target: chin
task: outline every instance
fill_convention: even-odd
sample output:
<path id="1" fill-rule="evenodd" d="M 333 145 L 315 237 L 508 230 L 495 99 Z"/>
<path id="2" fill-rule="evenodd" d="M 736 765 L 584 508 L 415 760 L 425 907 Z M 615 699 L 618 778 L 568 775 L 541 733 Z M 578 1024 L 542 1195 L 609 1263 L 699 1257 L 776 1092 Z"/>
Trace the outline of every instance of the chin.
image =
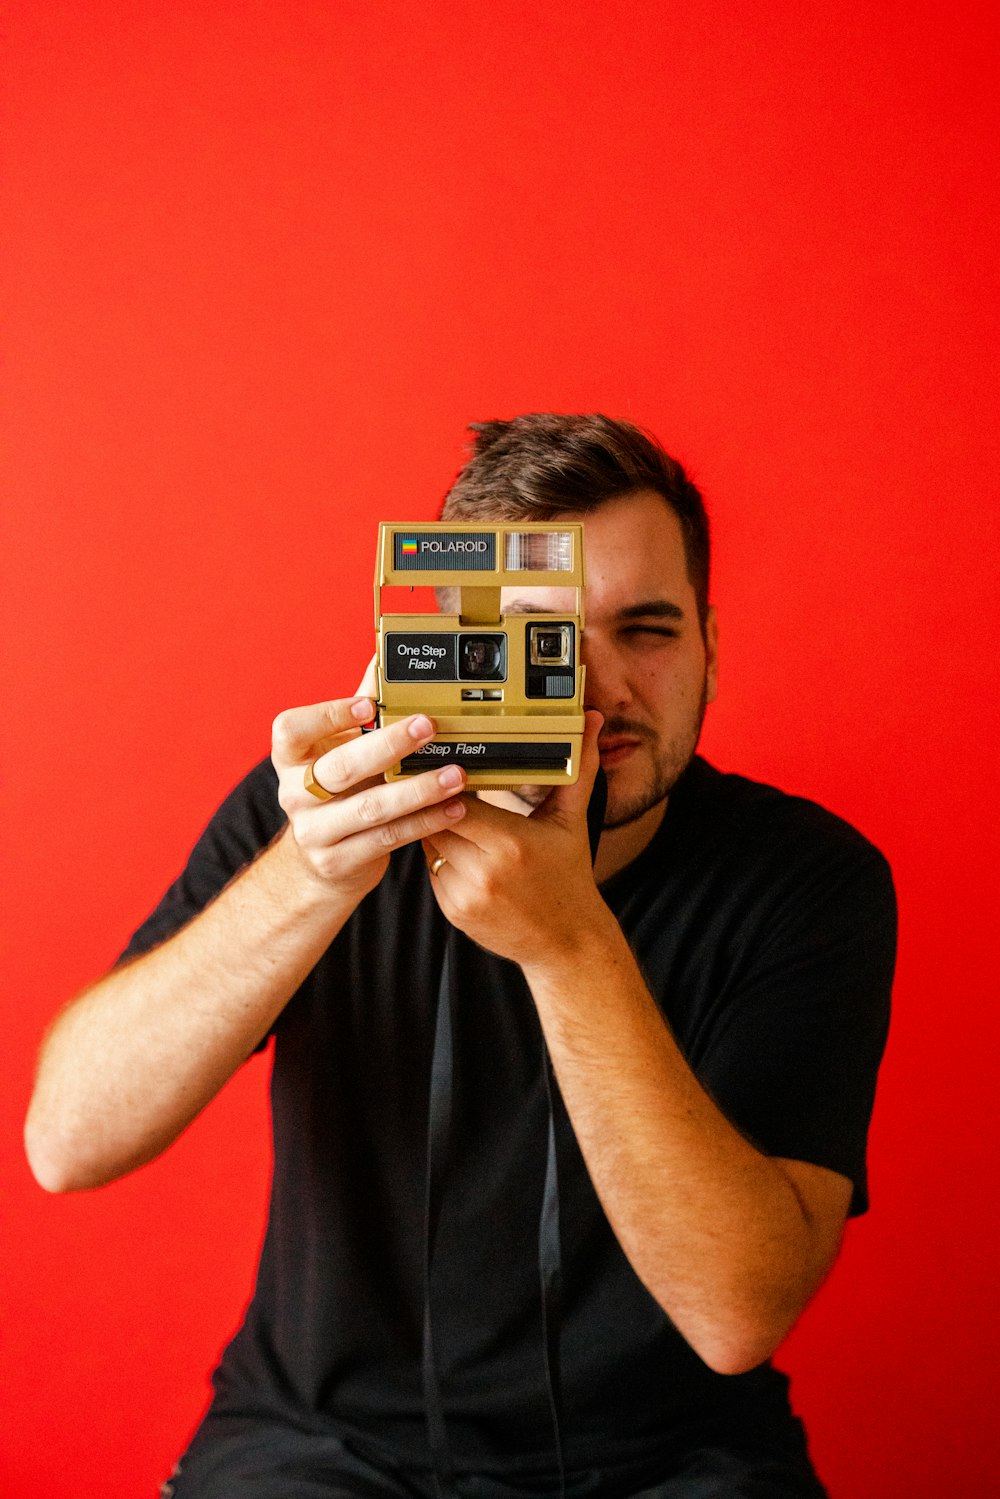
<path id="1" fill-rule="evenodd" d="M 542 804 L 553 789 L 549 786 L 521 785 L 510 789 L 510 794 L 533 810 Z"/>
<path id="2" fill-rule="evenodd" d="M 629 779 L 627 769 L 607 771 L 608 799 L 603 828 L 611 830 L 626 826 L 636 821 L 665 801 L 693 756 L 694 748 L 686 758 L 673 758 L 666 764 L 658 764 L 652 771 L 641 777 L 633 776 Z"/>

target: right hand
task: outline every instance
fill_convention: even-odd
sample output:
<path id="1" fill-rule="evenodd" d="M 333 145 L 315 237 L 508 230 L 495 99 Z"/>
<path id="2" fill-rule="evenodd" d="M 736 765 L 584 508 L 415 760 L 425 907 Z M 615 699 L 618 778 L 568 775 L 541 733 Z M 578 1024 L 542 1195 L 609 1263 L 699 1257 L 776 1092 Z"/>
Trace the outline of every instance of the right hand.
<path id="1" fill-rule="evenodd" d="M 334 890 L 347 891 L 358 901 L 378 884 L 388 866 L 390 851 L 453 826 L 466 812 L 460 796 L 467 778 L 459 766 L 442 766 L 405 780 L 385 783 L 384 772 L 434 737 L 435 725 L 426 715 L 417 715 L 362 736 L 360 725 L 373 719 L 374 705 L 367 695 L 287 710 L 276 717 L 272 732 L 272 762 L 279 776 L 278 800 L 289 821 L 289 834 L 310 875 Z M 304 776 L 311 763 L 318 782 L 334 794 L 332 800 L 321 801 L 305 789 Z"/>

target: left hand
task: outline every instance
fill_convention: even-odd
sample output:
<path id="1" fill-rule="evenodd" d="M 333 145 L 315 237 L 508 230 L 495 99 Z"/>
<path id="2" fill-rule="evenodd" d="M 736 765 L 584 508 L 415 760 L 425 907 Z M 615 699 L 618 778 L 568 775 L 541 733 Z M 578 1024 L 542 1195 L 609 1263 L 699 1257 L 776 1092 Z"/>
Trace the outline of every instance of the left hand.
<path id="1" fill-rule="evenodd" d="M 439 855 L 447 859 L 430 881 L 439 906 L 449 922 L 488 950 L 523 965 L 565 960 L 578 949 L 580 935 L 609 914 L 594 880 L 586 817 L 589 800 L 600 761 L 596 738 L 604 720 L 598 712 L 587 712 L 579 778 L 573 786 L 557 787 L 529 817 L 465 796 L 466 814 L 459 825 L 421 840 L 429 867 Z"/>

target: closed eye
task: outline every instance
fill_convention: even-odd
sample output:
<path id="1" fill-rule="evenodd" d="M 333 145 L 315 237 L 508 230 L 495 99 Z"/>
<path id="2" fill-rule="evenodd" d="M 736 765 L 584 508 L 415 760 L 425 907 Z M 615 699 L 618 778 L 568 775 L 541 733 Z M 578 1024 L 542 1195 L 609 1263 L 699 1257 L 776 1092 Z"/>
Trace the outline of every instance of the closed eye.
<path id="1" fill-rule="evenodd" d="M 653 636 L 672 639 L 679 638 L 679 631 L 670 627 L 641 625 L 628 627 L 622 632 L 626 635 L 635 636 Z"/>

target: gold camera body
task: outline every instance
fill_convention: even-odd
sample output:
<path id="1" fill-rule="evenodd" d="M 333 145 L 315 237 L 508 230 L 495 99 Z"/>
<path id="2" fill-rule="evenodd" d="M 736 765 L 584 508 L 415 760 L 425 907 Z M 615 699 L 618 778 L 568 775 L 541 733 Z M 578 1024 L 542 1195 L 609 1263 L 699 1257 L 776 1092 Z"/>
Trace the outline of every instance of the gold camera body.
<path id="1" fill-rule="evenodd" d="M 377 723 L 381 727 L 422 711 L 435 719 L 435 739 L 385 774 L 390 781 L 420 773 L 438 764 L 457 763 L 466 770 L 470 788 L 515 788 L 522 784 L 554 785 L 576 782 L 584 727 L 584 668 L 579 659 L 583 620 L 583 524 L 438 522 L 380 524 L 375 579 Z M 461 604 L 457 613 L 381 613 L 383 586 L 458 589 Z M 574 588 L 575 607 L 563 612 L 501 608 L 501 588 Z"/>

